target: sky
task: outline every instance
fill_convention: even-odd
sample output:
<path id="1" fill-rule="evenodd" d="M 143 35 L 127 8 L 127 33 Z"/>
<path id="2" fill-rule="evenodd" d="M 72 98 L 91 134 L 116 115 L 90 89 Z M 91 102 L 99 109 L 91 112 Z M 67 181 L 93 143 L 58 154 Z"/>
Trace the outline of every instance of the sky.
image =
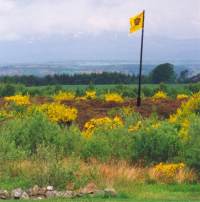
<path id="1" fill-rule="evenodd" d="M 99 0 L 0 0 L 0 63 L 29 62 L 54 61 L 67 60 L 107 60 L 111 59 L 128 60 L 137 60 L 139 55 L 140 45 L 140 32 L 130 36 L 129 33 L 129 18 L 146 9 L 145 24 L 144 59 L 149 60 L 196 60 L 200 59 L 200 0 Z"/>

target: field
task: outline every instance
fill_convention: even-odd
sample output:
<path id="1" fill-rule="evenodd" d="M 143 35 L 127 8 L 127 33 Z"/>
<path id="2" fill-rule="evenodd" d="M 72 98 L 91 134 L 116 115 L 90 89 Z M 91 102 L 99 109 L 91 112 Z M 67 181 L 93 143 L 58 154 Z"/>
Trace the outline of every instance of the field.
<path id="1" fill-rule="evenodd" d="M 93 86 L 59 86 L 27 87 L 19 85 L 13 86 L 9 84 L 3 84 L 0 89 L 0 94 L 3 95 L 0 99 L 0 146 L 0 190 L 5 189 L 9 191 L 19 187 L 26 190 L 37 184 L 41 188 L 52 184 L 56 190 L 70 190 L 74 193 L 78 193 L 89 184 L 93 183 L 97 189 L 103 190 L 111 187 L 116 190 L 117 196 L 108 199 L 102 196 L 92 198 L 86 194 L 83 198 L 63 201 L 145 201 L 200 201 L 200 188 L 199 184 L 200 160 L 199 156 L 200 140 L 199 134 L 200 128 L 200 103 L 199 84 L 178 85 L 143 85 L 142 104 L 140 108 L 136 107 L 136 96 L 137 90 L 136 86 L 125 85 Z"/>

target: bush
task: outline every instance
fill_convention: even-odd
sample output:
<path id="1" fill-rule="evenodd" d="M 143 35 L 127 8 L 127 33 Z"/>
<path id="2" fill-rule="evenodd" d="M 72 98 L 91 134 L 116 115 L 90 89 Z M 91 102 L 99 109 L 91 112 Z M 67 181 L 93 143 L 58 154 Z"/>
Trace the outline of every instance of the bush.
<path id="1" fill-rule="evenodd" d="M 33 153 L 36 151 L 37 145 L 41 144 L 48 145 L 54 145 L 58 148 L 56 149 L 61 149 L 62 142 L 60 141 L 62 140 L 61 136 L 63 135 L 62 131 L 58 125 L 50 122 L 48 120 L 43 114 L 36 112 L 32 113 L 34 114 L 24 116 L 21 118 L 19 117 L 13 120 L 9 121 L 2 127 L 0 131 L 0 135 L 4 135 L 8 137 L 10 141 L 13 141 L 17 147 L 23 148 L 24 150 L 28 152 Z"/>
<path id="2" fill-rule="evenodd" d="M 167 122 L 163 122 L 160 126 L 156 127 L 155 128 L 151 126 L 151 123 L 149 123 L 135 133 L 134 138 L 132 159 L 137 162 L 142 161 L 146 164 L 156 163 L 163 162 L 171 161 L 177 158 L 179 154 L 181 151 L 181 143 L 180 139 L 178 135 L 178 132 L 175 126 L 171 125 Z"/>
<path id="3" fill-rule="evenodd" d="M 14 85 L 10 84 L 0 84 L 0 96 L 2 97 L 7 96 L 11 96 L 15 94 L 16 93 L 16 89 Z"/>
<path id="4" fill-rule="evenodd" d="M 127 131 L 127 128 L 123 127 L 118 127 L 108 130 L 109 129 L 98 128 L 93 134 L 90 138 L 84 140 L 81 152 L 81 157 L 86 160 L 91 159 L 95 159 L 99 160 L 103 162 L 114 160 L 131 160 L 131 156 L 132 140 L 132 134 Z"/>
<path id="5" fill-rule="evenodd" d="M 67 167 L 64 167 L 61 156 L 58 155 L 60 154 L 56 151 L 56 147 L 52 146 L 38 145 L 35 153 L 32 157 L 32 168 L 30 172 L 26 173 L 27 177 L 30 177 L 33 184 L 37 184 L 40 186 L 46 186 L 50 184 L 59 189 L 65 189 L 68 182 L 69 183 L 77 183 L 78 181 L 78 177 L 77 179 L 76 174 L 79 170 L 79 164 L 75 161 L 74 160 L 69 163 Z"/>
<path id="6" fill-rule="evenodd" d="M 190 134 L 189 142 L 187 142 L 184 149 L 185 153 L 184 152 L 184 157 L 186 164 L 195 169 L 199 171 L 200 171 L 200 133 L 199 135 L 200 127 L 200 119 L 199 115 L 193 115 L 190 119 L 190 125 L 191 123 L 189 130 L 189 136 Z"/>

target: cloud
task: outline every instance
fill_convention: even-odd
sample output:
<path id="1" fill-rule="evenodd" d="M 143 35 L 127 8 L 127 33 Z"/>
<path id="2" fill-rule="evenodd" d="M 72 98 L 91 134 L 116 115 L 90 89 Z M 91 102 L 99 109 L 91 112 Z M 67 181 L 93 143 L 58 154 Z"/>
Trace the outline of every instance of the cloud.
<path id="1" fill-rule="evenodd" d="M 198 38 L 200 34 L 200 0 L 170 0 L 166 1 L 154 0 L 0 0 L 0 40 L 14 40 L 25 39 L 31 40 L 40 39 L 48 37 L 58 36 L 67 37 L 73 35 L 76 37 L 86 34 L 98 35 L 104 32 L 111 32 L 115 33 L 128 32 L 129 26 L 128 18 L 146 8 L 146 19 L 145 34 L 148 35 L 181 38 Z"/>

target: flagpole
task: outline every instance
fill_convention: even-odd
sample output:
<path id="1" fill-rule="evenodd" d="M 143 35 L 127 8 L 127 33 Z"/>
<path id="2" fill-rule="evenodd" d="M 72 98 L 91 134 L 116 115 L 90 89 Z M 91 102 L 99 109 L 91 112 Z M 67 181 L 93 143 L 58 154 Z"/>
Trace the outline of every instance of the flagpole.
<path id="1" fill-rule="evenodd" d="M 141 44 L 140 59 L 140 65 L 139 76 L 138 91 L 137 103 L 137 107 L 140 107 L 141 105 L 141 89 L 142 73 L 142 68 L 143 62 L 142 64 L 143 60 L 143 49 L 144 33 L 144 29 L 145 13 L 145 9 L 143 12 L 143 22 L 142 31 L 141 40 Z"/>

